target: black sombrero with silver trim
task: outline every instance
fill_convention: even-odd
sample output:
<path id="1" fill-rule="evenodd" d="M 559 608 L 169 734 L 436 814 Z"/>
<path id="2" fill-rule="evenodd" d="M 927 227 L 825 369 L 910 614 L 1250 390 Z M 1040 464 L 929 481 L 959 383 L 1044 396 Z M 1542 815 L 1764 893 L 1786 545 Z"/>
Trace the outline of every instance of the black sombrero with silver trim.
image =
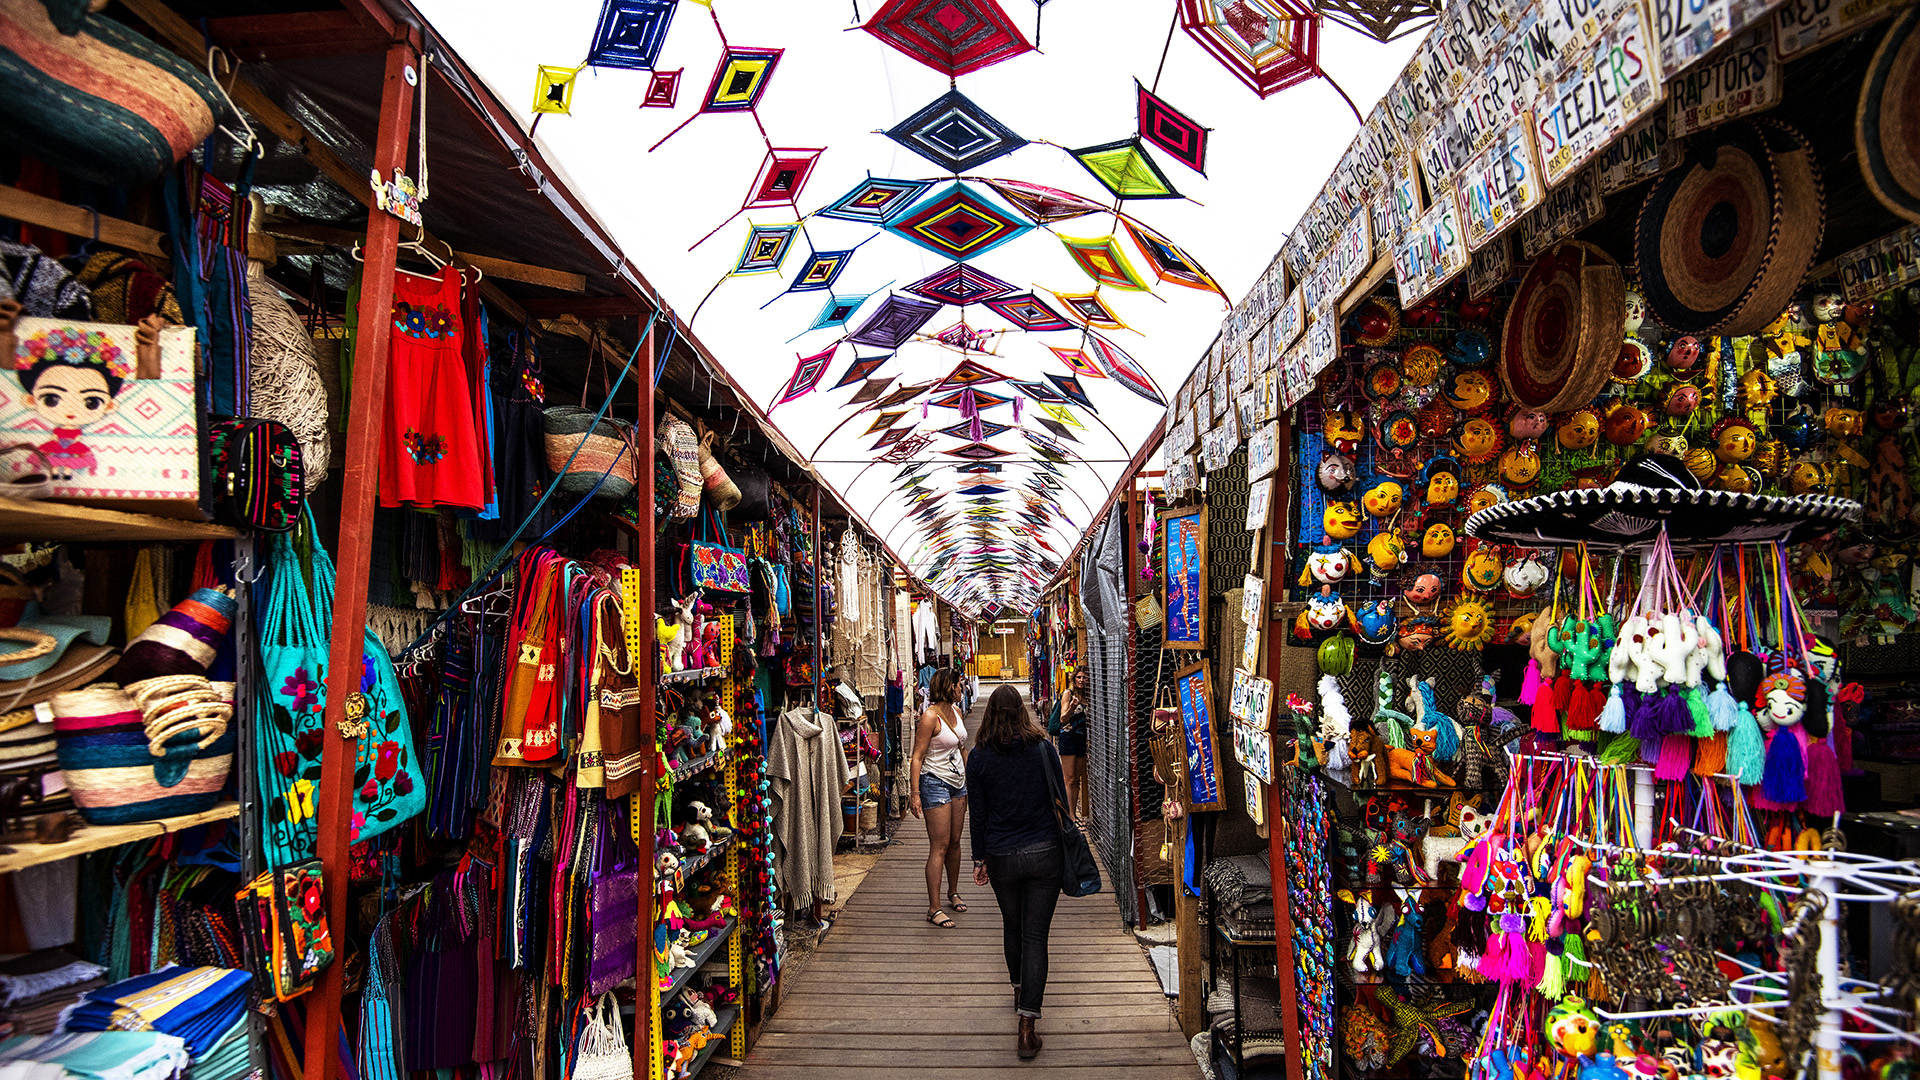
<path id="1" fill-rule="evenodd" d="M 1463 532 L 1476 539 L 1533 546 L 1563 546 L 1582 542 L 1607 547 L 1628 547 L 1651 541 L 1664 529 L 1673 544 L 1682 546 L 1797 541 L 1860 519 L 1864 507 L 1856 501 L 1826 495 L 1776 496 L 1703 489 L 1678 458 L 1644 453 L 1623 465 L 1615 482 L 1606 487 L 1566 490 L 1490 506 L 1468 517 Z"/>

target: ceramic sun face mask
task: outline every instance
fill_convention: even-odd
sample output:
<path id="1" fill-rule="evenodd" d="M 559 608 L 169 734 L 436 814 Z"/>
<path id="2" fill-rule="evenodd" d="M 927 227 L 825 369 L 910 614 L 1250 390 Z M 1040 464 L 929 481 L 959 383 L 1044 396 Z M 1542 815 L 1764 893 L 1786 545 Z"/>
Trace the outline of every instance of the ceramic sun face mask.
<path id="1" fill-rule="evenodd" d="M 1434 473 L 1428 482 L 1426 500 L 1429 505 L 1443 505 L 1450 504 L 1459 497 L 1459 485 L 1457 476 L 1453 473 L 1444 471 Z"/>
<path id="2" fill-rule="evenodd" d="M 1461 578 L 1463 586 L 1477 592 L 1490 592 L 1500 584 L 1504 567 L 1503 559 L 1494 545 L 1478 544 L 1468 553 L 1462 567 Z"/>
<path id="3" fill-rule="evenodd" d="M 1484 372 L 1470 370 L 1457 373 L 1453 379 L 1452 386 L 1447 395 L 1449 403 L 1455 408 L 1465 412 L 1475 411 L 1486 406 L 1493 396 L 1492 382 Z"/>
<path id="4" fill-rule="evenodd" d="M 1467 505 L 1469 515 L 1508 501 L 1508 496 L 1505 490 L 1498 484 L 1489 483 L 1476 486 L 1469 495 Z"/>
<path id="5" fill-rule="evenodd" d="M 1716 459 L 1723 465 L 1744 462 L 1752 457 L 1757 447 L 1757 437 L 1753 425 L 1741 418 L 1727 417 L 1718 422 L 1710 432 Z"/>
<path id="6" fill-rule="evenodd" d="M 1508 449 L 1502 456 L 1500 466 L 1502 478 L 1510 485 L 1517 487 L 1529 487 L 1539 476 L 1542 464 L 1537 447 L 1530 441 Z"/>
<path id="7" fill-rule="evenodd" d="M 1600 418 L 1592 408 L 1581 408 L 1567 415 L 1556 430 L 1556 440 L 1562 448 L 1569 450 L 1584 450 L 1592 448 L 1597 442 L 1600 434 Z"/>
<path id="8" fill-rule="evenodd" d="M 1362 503 L 1367 513 L 1376 518 L 1387 518 L 1400 509 L 1403 499 L 1403 490 L 1400 484 L 1390 480 L 1378 482 L 1368 489 L 1362 498 Z"/>
<path id="9" fill-rule="evenodd" d="M 1444 523 L 1436 522 L 1428 527 L 1422 539 L 1422 556 L 1433 559 L 1444 558 L 1451 554 L 1455 545 L 1455 536 L 1451 527 Z"/>
<path id="10" fill-rule="evenodd" d="M 1476 416 L 1468 420 L 1462 427 L 1456 441 L 1459 452 L 1472 463 L 1479 464 L 1492 460 L 1497 454 L 1502 444 L 1499 429 L 1488 419 Z"/>
<path id="11" fill-rule="evenodd" d="M 1332 539 L 1348 539 L 1358 534 L 1362 521 L 1358 505 L 1352 501 L 1329 502 L 1323 514 L 1323 528 L 1327 536 Z"/>

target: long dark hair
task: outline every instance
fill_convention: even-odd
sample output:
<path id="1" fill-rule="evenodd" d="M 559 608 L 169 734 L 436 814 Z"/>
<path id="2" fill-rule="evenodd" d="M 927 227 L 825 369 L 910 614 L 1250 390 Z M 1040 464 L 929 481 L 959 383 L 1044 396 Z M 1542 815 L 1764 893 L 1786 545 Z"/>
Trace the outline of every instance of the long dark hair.
<path id="1" fill-rule="evenodd" d="M 993 692 L 987 703 L 984 716 L 976 736 L 977 744 L 989 745 L 1000 751 L 1012 751 L 1044 740 L 1047 734 L 1034 719 L 1017 689 L 1009 684 L 1003 684 Z"/>
<path id="2" fill-rule="evenodd" d="M 929 704 L 957 704 L 959 676 L 958 672 L 951 668 L 942 668 L 935 672 L 929 683 Z"/>

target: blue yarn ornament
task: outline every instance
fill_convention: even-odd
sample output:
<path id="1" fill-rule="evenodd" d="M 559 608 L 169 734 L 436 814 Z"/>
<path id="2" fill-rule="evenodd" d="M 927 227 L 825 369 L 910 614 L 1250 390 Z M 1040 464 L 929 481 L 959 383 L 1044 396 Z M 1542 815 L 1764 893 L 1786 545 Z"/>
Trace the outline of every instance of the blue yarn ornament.
<path id="1" fill-rule="evenodd" d="M 1766 755 L 1762 791 L 1766 798 L 1774 802 L 1785 804 L 1799 803 L 1806 798 L 1805 761 L 1796 734 L 1789 728 L 1777 728 L 1769 741 Z"/>
<path id="2" fill-rule="evenodd" d="M 1738 702 L 1736 709 L 1735 723 L 1729 734 L 1726 770 L 1744 785 L 1761 784 L 1766 766 L 1766 752 L 1762 733 L 1750 708 L 1745 702 Z"/>

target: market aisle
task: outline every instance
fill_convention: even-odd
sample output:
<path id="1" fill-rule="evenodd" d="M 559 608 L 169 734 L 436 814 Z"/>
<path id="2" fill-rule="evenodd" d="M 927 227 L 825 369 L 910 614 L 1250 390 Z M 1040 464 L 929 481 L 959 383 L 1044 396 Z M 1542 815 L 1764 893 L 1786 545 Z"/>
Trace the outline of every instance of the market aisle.
<path id="1" fill-rule="evenodd" d="M 955 916 L 958 927 L 949 931 L 926 924 L 923 868 L 928 844 L 922 823 L 911 818 L 853 895 L 827 939 L 784 990 L 779 1011 L 767 1024 L 744 1072 L 751 1077 L 879 1080 L 931 1069 L 940 1080 L 996 1076 L 1011 1068 L 1041 1070 L 1062 1079 L 1189 1080 L 1200 1073 L 1146 957 L 1131 935 L 1121 928 L 1111 893 L 1061 901 L 1053 925 L 1048 995 L 1039 1028 L 1046 1047 L 1032 1063 L 1021 1063 L 1015 1055 L 1014 1016 L 1002 952 L 1000 915 L 990 890 L 967 883 L 961 891 L 971 910 Z"/>

